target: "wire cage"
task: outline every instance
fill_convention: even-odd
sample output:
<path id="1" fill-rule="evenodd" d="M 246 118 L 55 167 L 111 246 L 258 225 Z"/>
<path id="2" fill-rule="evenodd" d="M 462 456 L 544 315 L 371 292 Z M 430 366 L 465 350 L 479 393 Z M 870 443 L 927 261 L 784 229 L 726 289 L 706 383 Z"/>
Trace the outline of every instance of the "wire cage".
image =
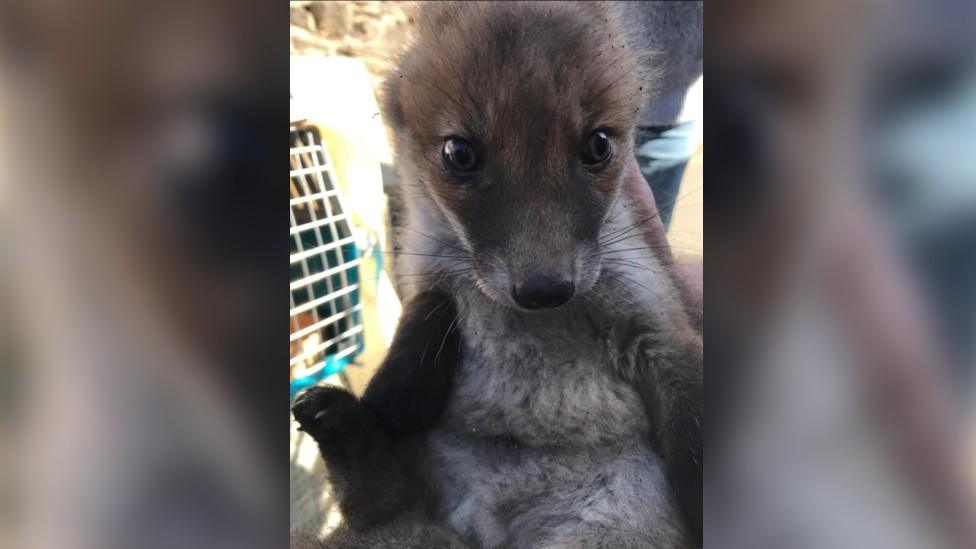
<path id="1" fill-rule="evenodd" d="M 361 259 L 352 223 L 343 205 L 332 165 L 317 128 L 298 126 L 290 130 L 290 391 L 292 399 L 300 391 L 324 378 L 341 372 L 363 349 L 363 325 L 359 270 Z"/>

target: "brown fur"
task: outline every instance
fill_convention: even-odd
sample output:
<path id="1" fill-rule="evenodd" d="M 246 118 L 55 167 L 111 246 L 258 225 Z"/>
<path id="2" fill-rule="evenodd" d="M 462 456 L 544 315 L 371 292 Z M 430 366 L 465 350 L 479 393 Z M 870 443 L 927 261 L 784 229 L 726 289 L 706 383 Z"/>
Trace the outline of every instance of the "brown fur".
<path id="1" fill-rule="evenodd" d="M 515 277 L 532 268 L 572 269 L 573 257 L 539 258 L 556 250 L 576 250 L 594 239 L 619 189 L 624 167 L 632 154 L 633 128 L 647 93 L 648 71 L 654 66 L 647 53 L 628 49 L 625 33 L 617 27 L 609 4 L 464 2 L 425 4 L 418 20 L 418 38 L 386 83 L 382 110 L 395 135 L 398 156 L 414 158 L 419 174 L 405 174 L 410 185 L 423 185 L 476 256 L 509 258 L 526 264 L 494 265 Z M 441 164 L 440 151 L 444 138 L 457 135 L 473 143 L 486 164 L 472 180 L 476 185 L 465 184 Z M 591 171 L 577 161 L 584 139 L 596 128 L 608 132 L 615 152 L 607 167 Z M 524 203 L 545 205 L 526 217 Z M 481 264 L 487 272 L 494 266 Z"/>

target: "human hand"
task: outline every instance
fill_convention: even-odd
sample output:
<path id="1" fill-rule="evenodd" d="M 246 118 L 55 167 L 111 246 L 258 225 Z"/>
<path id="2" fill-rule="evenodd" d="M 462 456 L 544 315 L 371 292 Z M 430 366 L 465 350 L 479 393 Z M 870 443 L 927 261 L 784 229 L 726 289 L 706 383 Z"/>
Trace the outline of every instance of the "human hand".
<path id="1" fill-rule="evenodd" d="M 625 175 L 624 192 L 631 197 L 639 219 L 648 219 L 644 227 L 645 238 L 649 245 L 654 247 L 656 254 L 663 263 L 676 274 L 677 281 L 682 284 L 682 290 L 693 307 L 700 311 L 703 303 L 703 261 L 685 262 L 676 261 L 670 247 L 663 224 L 660 218 L 654 196 L 649 186 L 641 173 L 636 159 L 631 159 Z"/>

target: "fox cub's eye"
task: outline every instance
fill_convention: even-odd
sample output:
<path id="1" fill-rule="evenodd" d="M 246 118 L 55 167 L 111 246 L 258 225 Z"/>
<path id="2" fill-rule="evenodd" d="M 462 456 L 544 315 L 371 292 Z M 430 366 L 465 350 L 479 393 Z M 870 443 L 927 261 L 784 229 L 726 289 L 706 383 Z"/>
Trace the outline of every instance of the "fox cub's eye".
<path id="1" fill-rule="evenodd" d="M 589 135 L 583 145 L 583 158 L 584 164 L 593 166 L 600 164 L 609 159 L 612 153 L 612 146 L 609 138 L 604 131 L 596 130 Z"/>
<path id="2" fill-rule="evenodd" d="M 449 167 L 460 172 L 473 172 L 478 166 L 478 158 L 474 146 L 464 139 L 457 137 L 449 137 L 444 142 L 442 153 L 443 160 Z"/>

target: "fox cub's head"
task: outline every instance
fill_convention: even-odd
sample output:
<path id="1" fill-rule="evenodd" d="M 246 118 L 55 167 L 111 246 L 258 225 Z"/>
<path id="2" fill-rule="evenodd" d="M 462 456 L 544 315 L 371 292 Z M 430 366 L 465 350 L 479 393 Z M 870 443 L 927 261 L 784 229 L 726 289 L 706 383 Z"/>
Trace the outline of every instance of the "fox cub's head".
<path id="1" fill-rule="evenodd" d="M 430 198 L 438 212 L 440 238 L 448 237 L 456 248 L 451 251 L 484 293 L 499 303 L 523 309 L 555 308 L 588 291 L 600 276 L 600 235 L 609 211 L 620 190 L 625 168 L 632 159 L 633 129 L 646 96 L 648 76 L 646 52 L 632 51 L 609 5 L 588 3 L 460 3 L 426 5 L 418 15 L 418 37 L 387 80 L 383 100 L 383 115 L 395 134 L 399 170 L 404 181 Z"/>

